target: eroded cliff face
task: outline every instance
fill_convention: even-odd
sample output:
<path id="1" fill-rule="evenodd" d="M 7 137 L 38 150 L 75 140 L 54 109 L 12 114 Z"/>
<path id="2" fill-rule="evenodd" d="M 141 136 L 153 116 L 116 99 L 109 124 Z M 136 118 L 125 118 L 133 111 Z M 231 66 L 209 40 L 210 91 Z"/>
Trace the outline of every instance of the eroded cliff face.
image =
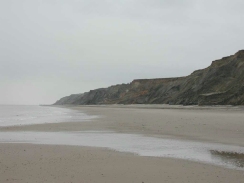
<path id="1" fill-rule="evenodd" d="M 195 71 L 190 76 L 176 78 L 142 79 L 135 80 L 128 84 L 124 84 L 112 86 L 111 87 L 92 90 L 83 94 L 72 95 L 61 99 L 55 103 L 55 105 L 74 104 L 78 105 L 103 104 L 171 104 L 194 105 L 244 105 L 244 50 L 240 50 L 234 55 L 217 60 L 212 62 L 210 66 L 204 69 Z"/>

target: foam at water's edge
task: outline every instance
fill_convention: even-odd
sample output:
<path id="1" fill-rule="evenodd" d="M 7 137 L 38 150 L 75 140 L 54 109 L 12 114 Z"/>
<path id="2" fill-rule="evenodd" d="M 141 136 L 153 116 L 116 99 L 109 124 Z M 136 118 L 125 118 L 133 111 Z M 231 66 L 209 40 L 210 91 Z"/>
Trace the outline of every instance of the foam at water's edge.
<path id="1" fill-rule="evenodd" d="M 97 116 L 88 115 L 79 110 L 74 110 L 66 108 L 51 107 L 45 106 L 47 107 L 35 106 L 0 106 L 0 127 L 7 126 L 31 125 L 34 124 L 55 123 L 68 122 L 79 122 L 88 121 L 94 119 L 99 117 Z"/>

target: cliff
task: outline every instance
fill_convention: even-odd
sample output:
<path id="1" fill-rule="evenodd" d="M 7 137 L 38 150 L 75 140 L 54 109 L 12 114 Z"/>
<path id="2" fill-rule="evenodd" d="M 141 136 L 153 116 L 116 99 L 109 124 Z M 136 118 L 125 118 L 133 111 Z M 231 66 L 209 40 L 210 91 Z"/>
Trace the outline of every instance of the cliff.
<path id="1" fill-rule="evenodd" d="M 190 75 L 185 77 L 152 79 L 141 79 L 135 80 L 128 84 L 122 84 L 94 90 L 81 94 L 73 95 L 58 100 L 54 105 L 74 104 L 79 105 L 102 104 L 171 104 L 194 105 L 244 105 L 244 49 L 235 54 L 212 62 L 210 66 L 204 69 L 195 71 Z"/>

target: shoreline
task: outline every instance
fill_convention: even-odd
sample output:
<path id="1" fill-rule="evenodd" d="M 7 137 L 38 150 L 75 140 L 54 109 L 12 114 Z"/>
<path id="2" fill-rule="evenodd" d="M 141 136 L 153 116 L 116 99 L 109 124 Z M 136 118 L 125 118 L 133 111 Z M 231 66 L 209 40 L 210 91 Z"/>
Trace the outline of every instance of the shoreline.
<path id="1" fill-rule="evenodd" d="M 113 131 L 119 133 L 139 134 L 147 136 L 188 140 L 226 144 L 244 146 L 244 114 L 242 110 L 224 109 L 215 108 L 216 110 L 203 109 L 199 110 L 194 108 L 184 110 L 178 109 L 168 109 L 140 108 L 136 107 L 130 108 L 125 107 L 101 106 L 98 107 L 94 106 L 61 106 L 63 107 L 83 112 L 84 113 L 90 115 L 98 116 L 99 117 L 88 121 L 78 122 L 71 122 L 53 123 L 26 125 L 14 126 L 0 127 L 0 131 L 41 131 L 45 132 L 72 131 Z"/>
<path id="2" fill-rule="evenodd" d="M 45 145 L 5 143 L 0 143 L 0 182 L 11 182 L 15 183 L 34 182 L 95 182 L 145 182 L 172 182 L 194 183 L 217 182 L 230 183 L 228 182 L 241 183 L 244 178 L 243 171 L 226 168 L 204 163 L 178 159 L 154 157 L 145 157 L 123 152 L 119 152 L 108 149 L 92 147 L 84 147 L 57 145 Z M 214 110 L 200 110 L 192 108 L 190 110 L 174 109 L 153 109 L 120 107 L 70 106 L 68 108 L 81 111 L 89 115 L 97 115 L 101 117 L 84 122 L 72 122 L 40 124 L 20 126 L 0 127 L 0 132 L 21 132 L 25 131 L 48 132 L 106 131 L 114 131 L 117 133 L 123 133 L 138 134 L 151 137 L 178 139 L 236 145 L 244 147 L 244 115 L 242 110 L 232 110 L 228 109 Z"/>
<path id="3" fill-rule="evenodd" d="M 185 110 L 223 110 L 240 111 L 244 111 L 244 105 L 235 105 L 237 106 L 229 105 L 201 105 L 203 106 L 195 105 L 178 105 L 160 104 L 100 104 L 98 105 L 48 105 L 42 106 L 45 107 L 45 106 L 52 107 L 71 108 L 87 107 L 88 108 L 124 108 L 143 109 L 166 109 Z"/>

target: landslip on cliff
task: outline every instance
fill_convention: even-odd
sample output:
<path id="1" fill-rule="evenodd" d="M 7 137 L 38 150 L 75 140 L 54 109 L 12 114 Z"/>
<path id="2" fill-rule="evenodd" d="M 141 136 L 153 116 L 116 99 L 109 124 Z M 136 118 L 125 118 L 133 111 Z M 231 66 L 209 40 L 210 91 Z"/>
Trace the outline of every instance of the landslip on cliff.
<path id="1" fill-rule="evenodd" d="M 60 99 L 53 105 L 64 105 L 68 104 L 83 105 L 110 104 L 166 104 L 197 105 L 244 105 L 244 49 L 235 54 L 212 62 L 210 66 L 204 69 L 195 71 L 190 75 L 185 77 L 171 78 L 147 79 L 141 79 L 135 80 L 128 84 L 122 84 L 94 90 L 81 94 L 71 95 Z"/>

